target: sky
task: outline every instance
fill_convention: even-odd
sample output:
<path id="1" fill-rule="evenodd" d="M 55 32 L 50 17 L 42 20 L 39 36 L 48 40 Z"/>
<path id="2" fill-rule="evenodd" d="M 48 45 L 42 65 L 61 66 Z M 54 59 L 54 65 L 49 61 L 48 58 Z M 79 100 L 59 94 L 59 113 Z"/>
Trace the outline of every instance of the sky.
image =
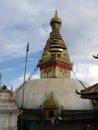
<path id="1" fill-rule="evenodd" d="M 51 18 L 53 18 L 56 9 L 58 11 L 58 15 L 62 20 L 62 26 L 60 31 L 63 38 L 67 47 L 70 58 L 73 63 L 72 79 L 73 78 L 87 82 L 90 86 L 98 82 L 98 60 L 93 58 L 93 55 L 98 55 L 98 0 L 59 0 L 61 1 L 53 0 L 47 0 L 49 1 L 43 0 L 0 0 L 0 72 L 2 76 L 1 81 L 1 85 L 6 85 L 11 89 L 12 85 L 15 90 L 23 82 L 24 78 L 24 71 L 26 52 L 26 46 L 28 42 L 30 46 L 28 56 L 27 70 L 26 73 L 27 73 L 26 77 L 28 80 L 29 76 L 32 79 L 39 78 L 40 74 L 39 70 L 35 71 L 38 61 L 41 57 L 44 47 L 51 31 L 50 22 Z"/>

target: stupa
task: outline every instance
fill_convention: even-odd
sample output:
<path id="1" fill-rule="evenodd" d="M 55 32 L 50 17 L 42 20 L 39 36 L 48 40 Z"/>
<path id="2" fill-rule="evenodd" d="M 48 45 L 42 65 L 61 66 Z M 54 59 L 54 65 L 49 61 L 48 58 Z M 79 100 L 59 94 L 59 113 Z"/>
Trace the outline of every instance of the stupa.
<path id="1" fill-rule="evenodd" d="M 57 11 L 55 11 L 55 15 L 54 16 L 50 21 L 51 29 L 52 29 L 49 37 L 43 50 L 43 54 L 41 58 L 38 62 L 37 66 L 40 70 L 40 79 L 36 79 L 28 81 L 24 84 L 21 85 L 15 92 L 15 100 L 18 107 L 23 110 L 23 114 L 19 116 L 19 129 L 21 124 L 21 123 L 20 123 L 22 119 L 22 123 L 23 130 L 37 130 L 41 129 L 46 130 L 53 129 L 53 126 L 51 129 L 51 123 L 53 123 L 55 118 L 56 119 L 59 117 L 62 121 L 63 128 L 62 129 L 66 127 L 66 123 L 75 121 L 77 122 L 81 120 L 84 121 L 88 121 L 93 119 L 93 105 L 91 101 L 89 100 L 82 99 L 76 94 L 75 89 L 80 90 L 89 86 L 84 82 L 73 79 L 71 79 L 71 72 L 73 68 L 73 64 L 70 59 L 68 52 L 67 46 L 64 41 L 60 33 L 60 30 L 62 23 L 61 19 L 58 16 Z M 24 91 L 24 100 L 22 100 L 23 98 L 23 89 Z M 70 127 L 72 126 L 71 124 Z"/>

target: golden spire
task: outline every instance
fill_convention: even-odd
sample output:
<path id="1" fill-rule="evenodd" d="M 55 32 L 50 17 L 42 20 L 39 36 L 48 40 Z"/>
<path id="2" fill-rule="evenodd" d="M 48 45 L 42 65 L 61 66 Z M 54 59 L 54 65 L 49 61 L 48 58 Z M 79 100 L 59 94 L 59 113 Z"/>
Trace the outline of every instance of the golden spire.
<path id="1" fill-rule="evenodd" d="M 51 94 L 47 101 L 45 105 L 45 108 L 58 108 L 58 103 L 54 98 L 53 92 L 51 92 Z"/>
<path id="2" fill-rule="evenodd" d="M 57 11 L 56 9 L 54 17 L 51 19 L 50 23 L 52 30 L 46 44 L 44 48 L 44 51 L 42 57 L 39 61 L 37 67 L 39 67 L 41 71 L 41 78 L 55 78 L 59 77 L 59 78 L 61 77 L 70 78 L 70 72 L 72 69 L 72 63 L 70 62 L 70 58 L 67 51 L 67 48 L 63 39 L 60 33 L 61 24 L 62 22 L 60 18 L 58 16 Z"/>
<path id="3" fill-rule="evenodd" d="M 57 11 L 56 9 L 54 17 L 51 19 L 50 23 L 51 27 L 53 23 L 57 23 L 61 25 L 62 22 L 60 18 L 58 16 Z"/>
<path id="4" fill-rule="evenodd" d="M 55 10 L 55 16 L 53 17 L 58 17 L 57 10 Z"/>

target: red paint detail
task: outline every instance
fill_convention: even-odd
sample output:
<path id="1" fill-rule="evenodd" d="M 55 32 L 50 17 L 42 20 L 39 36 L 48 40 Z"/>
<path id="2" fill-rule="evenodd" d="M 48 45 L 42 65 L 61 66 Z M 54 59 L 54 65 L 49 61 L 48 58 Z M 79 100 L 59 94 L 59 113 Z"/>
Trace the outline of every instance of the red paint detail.
<path id="1" fill-rule="evenodd" d="M 42 70 L 53 66 L 54 65 L 49 63 L 47 64 L 46 64 L 40 67 L 40 70 Z"/>
<path id="2" fill-rule="evenodd" d="M 55 63 L 49 63 L 42 66 L 40 66 L 40 70 L 41 70 L 51 67 L 58 67 L 63 68 L 67 70 L 71 70 L 70 71 L 72 70 L 72 66 L 71 66 L 57 62 L 53 62 Z"/>
<path id="3" fill-rule="evenodd" d="M 67 70 L 72 70 L 72 66 L 71 66 L 64 64 L 56 62 L 55 61 L 55 66 L 66 69 Z"/>

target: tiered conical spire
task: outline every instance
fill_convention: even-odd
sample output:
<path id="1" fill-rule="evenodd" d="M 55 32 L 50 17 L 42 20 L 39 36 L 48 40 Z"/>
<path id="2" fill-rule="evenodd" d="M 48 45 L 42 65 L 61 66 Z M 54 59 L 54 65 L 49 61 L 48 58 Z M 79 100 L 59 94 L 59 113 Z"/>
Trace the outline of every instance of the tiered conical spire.
<path id="1" fill-rule="evenodd" d="M 61 35 L 60 34 L 60 30 L 62 22 L 60 18 L 58 18 L 57 11 L 55 11 L 55 15 L 54 16 L 51 20 L 50 23 L 52 29 L 52 33 L 51 31 L 50 36 L 45 47 L 45 49 L 49 50 L 51 52 L 60 52 L 64 50 L 62 49 L 66 49 L 66 46 L 63 40 Z"/>
<path id="2" fill-rule="evenodd" d="M 38 67 L 40 67 L 41 73 L 41 78 L 45 78 L 62 77 L 70 78 L 70 72 L 72 69 L 72 63 L 70 61 L 69 56 L 67 50 L 67 48 L 62 37 L 60 33 L 60 30 L 62 22 L 60 18 L 58 16 L 57 11 L 55 11 L 55 15 L 54 16 L 51 20 L 50 23 L 52 30 L 50 34 L 50 36 L 48 40 L 47 41 L 46 46 L 45 46 L 43 55 L 41 59 L 38 64 Z"/>

